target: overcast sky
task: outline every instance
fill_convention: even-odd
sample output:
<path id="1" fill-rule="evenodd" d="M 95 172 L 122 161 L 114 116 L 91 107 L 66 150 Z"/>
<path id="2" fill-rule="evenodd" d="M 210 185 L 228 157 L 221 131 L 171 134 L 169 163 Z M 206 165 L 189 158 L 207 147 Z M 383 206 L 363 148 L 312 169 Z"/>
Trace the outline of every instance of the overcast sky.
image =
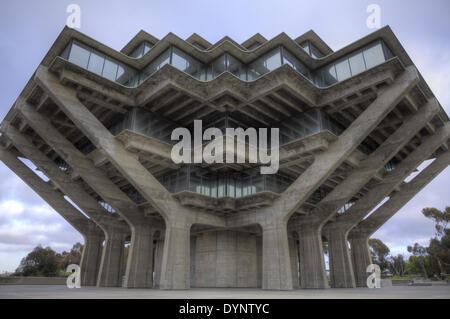
<path id="1" fill-rule="evenodd" d="M 450 20 L 450 1 L 373 1 L 291 1 L 235 0 L 217 1 L 209 0 L 172 1 L 91 1 L 63 0 L 33 1 L 15 0 L 2 2 L 0 9 L 0 97 L 0 120 L 4 117 L 52 44 L 64 26 L 68 15 L 66 8 L 72 2 L 81 6 L 81 32 L 119 51 L 141 28 L 161 39 L 170 31 L 185 39 L 195 32 L 212 43 L 227 35 L 240 43 L 258 32 L 269 39 L 283 32 L 294 38 L 312 29 L 335 51 L 374 31 L 366 26 L 366 8 L 371 2 L 381 6 L 381 25 L 390 25 L 446 111 L 450 112 L 450 57 L 449 42 Z M 59 251 L 68 249 L 83 238 L 0 161 L 0 271 L 13 271 L 25 255 L 38 244 L 48 245 Z M 450 168 L 446 169 L 377 232 L 373 237 L 380 238 L 390 247 L 393 253 L 406 252 L 406 246 L 417 242 L 426 245 L 435 232 L 432 222 L 424 218 L 420 212 L 423 207 L 436 207 L 441 209 L 450 204 Z"/>

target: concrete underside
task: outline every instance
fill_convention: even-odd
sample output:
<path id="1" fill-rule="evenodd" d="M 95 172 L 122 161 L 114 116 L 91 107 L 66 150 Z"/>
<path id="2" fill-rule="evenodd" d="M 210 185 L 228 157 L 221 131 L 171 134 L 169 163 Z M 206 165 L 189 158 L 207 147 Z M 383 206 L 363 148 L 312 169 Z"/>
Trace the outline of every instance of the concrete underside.
<path id="1" fill-rule="evenodd" d="M 194 288 L 187 291 L 169 291 L 149 289 L 94 288 L 96 287 L 91 287 L 76 289 L 70 289 L 64 286 L 0 286 L 0 299 L 38 299 L 46 298 L 67 299 L 80 299 L 103 298 L 116 299 L 120 298 L 155 299 L 187 298 L 196 299 L 219 299 L 223 298 L 232 299 L 274 299 L 278 298 L 295 299 L 426 299 L 430 298 L 435 299 L 446 299 L 450 298 L 450 285 L 434 286 L 410 286 L 384 287 L 377 289 L 360 288 L 352 289 L 301 289 L 289 291 L 270 291 L 257 289 L 239 288 L 229 288 L 225 289 L 211 288 Z"/>

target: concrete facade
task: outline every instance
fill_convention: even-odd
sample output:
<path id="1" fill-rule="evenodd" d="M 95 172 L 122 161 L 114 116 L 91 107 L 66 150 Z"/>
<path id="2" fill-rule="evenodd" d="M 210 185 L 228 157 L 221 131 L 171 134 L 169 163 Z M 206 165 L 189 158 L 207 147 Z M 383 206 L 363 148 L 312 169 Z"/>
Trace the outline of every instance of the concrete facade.
<path id="1" fill-rule="evenodd" d="M 184 41 L 171 33 L 161 41 L 142 31 L 119 53 L 72 29 L 64 29 L 1 124 L 0 159 L 84 236 L 85 242 L 81 263 L 83 286 L 169 289 L 240 287 L 285 290 L 301 288 L 352 288 L 365 286 L 367 265 L 371 263 L 368 238 L 449 164 L 450 125 L 448 117 L 390 29 L 385 27 L 334 53 L 312 30 L 294 40 L 283 34 L 268 40 L 258 34 L 241 44 L 225 37 L 214 45 L 195 34 Z M 280 128 L 279 171 L 275 174 L 263 175 L 258 172 L 265 162 L 249 163 L 249 154 L 242 154 L 245 163 L 216 163 L 178 164 L 172 161 L 170 135 L 173 127 L 185 127 L 192 131 L 194 120 L 202 120 L 205 127 Z M 434 161 L 409 182 L 404 181 L 419 165 L 430 158 Z M 49 180 L 43 180 L 21 160 L 30 160 Z M 132 58 L 143 43 L 151 49 L 144 55 Z M 329 276 L 324 266 L 324 242 L 330 262 Z M 318 59 L 310 56 L 312 47 L 323 56 Z M 222 150 L 224 159 L 234 147 Z M 371 213 L 388 196 L 388 201 Z"/>

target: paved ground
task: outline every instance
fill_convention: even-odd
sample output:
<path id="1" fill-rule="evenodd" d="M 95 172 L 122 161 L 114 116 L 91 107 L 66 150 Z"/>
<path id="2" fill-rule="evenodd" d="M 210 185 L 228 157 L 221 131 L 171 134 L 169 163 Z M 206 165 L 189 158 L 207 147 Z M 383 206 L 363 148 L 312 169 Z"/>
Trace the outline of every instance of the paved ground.
<path id="1" fill-rule="evenodd" d="M 376 299 L 383 298 L 450 298 L 450 285 L 436 286 L 406 286 L 384 287 L 377 289 L 360 288 L 354 289 L 299 290 L 287 291 L 268 291 L 253 289 L 233 289 L 195 288 L 195 289 L 180 291 L 167 291 L 154 289 L 134 289 L 112 288 L 101 288 L 89 287 L 77 289 L 70 289 L 62 285 L 57 286 L 29 285 L 0 285 L 0 299 L 5 298 L 141 298 L 168 298 L 213 299 L 219 298 L 248 299 L 304 298 L 307 299 L 314 298 L 333 299 L 372 298 Z"/>

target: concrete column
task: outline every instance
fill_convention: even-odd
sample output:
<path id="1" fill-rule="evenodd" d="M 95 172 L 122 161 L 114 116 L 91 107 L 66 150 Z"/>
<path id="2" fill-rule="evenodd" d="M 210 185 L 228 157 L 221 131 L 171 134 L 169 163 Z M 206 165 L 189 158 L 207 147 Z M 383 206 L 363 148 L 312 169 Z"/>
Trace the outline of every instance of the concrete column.
<path id="1" fill-rule="evenodd" d="M 124 285 L 127 288 L 153 288 L 153 236 L 155 229 L 143 223 L 143 225 L 133 227 L 131 242 L 127 263 Z"/>
<path id="2" fill-rule="evenodd" d="M 166 222 L 166 226 L 162 264 L 160 284 L 160 289 L 190 289 L 190 224 L 179 223 L 172 225 Z"/>
<path id="3" fill-rule="evenodd" d="M 301 288 L 329 288 L 328 282 L 325 269 L 325 265 L 323 247 L 322 243 L 320 226 L 305 222 L 297 225 L 297 229 L 299 237 L 300 272 L 300 276 Z"/>
<path id="4" fill-rule="evenodd" d="M 368 243 L 368 235 L 362 236 L 354 236 L 348 237 L 351 245 L 351 254 L 354 274 L 356 287 L 367 287 L 367 283 L 366 283 L 368 275 L 366 271 L 368 265 L 372 263 L 370 251 Z"/>
<path id="5" fill-rule="evenodd" d="M 102 254 L 103 245 L 104 237 L 102 233 L 96 232 L 89 232 L 85 236 L 85 240 L 82 255 L 80 264 L 81 278 L 81 286 L 96 286 L 98 277 Z"/>
<path id="6" fill-rule="evenodd" d="M 348 244 L 346 233 L 340 229 L 332 229 L 327 232 L 326 236 L 328 239 L 328 247 L 330 268 L 331 286 L 334 288 L 355 288 L 355 281 Z"/>
<path id="7" fill-rule="evenodd" d="M 289 237 L 289 251 L 291 263 L 292 278 L 293 288 L 298 290 L 299 286 L 298 261 L 299 261 L 298 254 L 298 248 L 297 241 L 293 238 Z"/>
<path id="8" fill-rule="evenodd" d="M 286 223 L 282 221 L 273 221 L 273 222 L 261 225 L 262 227 L 262 239 L 263 243 L 262 248 L 262 289 L 281 290 L 292 290 L 292 275 L 290 261 L 288 240 Z"/>
<path id="9" fill-rule="evenodd" d="M 154 283 L 153 288 L 159 288 L 160 286 L 161 271 L 162 263 L 162 259 L 164 247 L 164 240 L 157 240 L 154 251 Z"/>
<path id="10" fill-rule="evenodd" d="M 123 233 L 116 231 L 111 231 L 107 233 L 107 237 L 105 241 L 105 245 L 103 249 L 103 253 L 102 260 L 100 268 L 100 272 L 98 278 L 97 286 L 102 287 L 122 287 L 122 279 L 124 259 L 124 251 L 125 237 Z"/>

